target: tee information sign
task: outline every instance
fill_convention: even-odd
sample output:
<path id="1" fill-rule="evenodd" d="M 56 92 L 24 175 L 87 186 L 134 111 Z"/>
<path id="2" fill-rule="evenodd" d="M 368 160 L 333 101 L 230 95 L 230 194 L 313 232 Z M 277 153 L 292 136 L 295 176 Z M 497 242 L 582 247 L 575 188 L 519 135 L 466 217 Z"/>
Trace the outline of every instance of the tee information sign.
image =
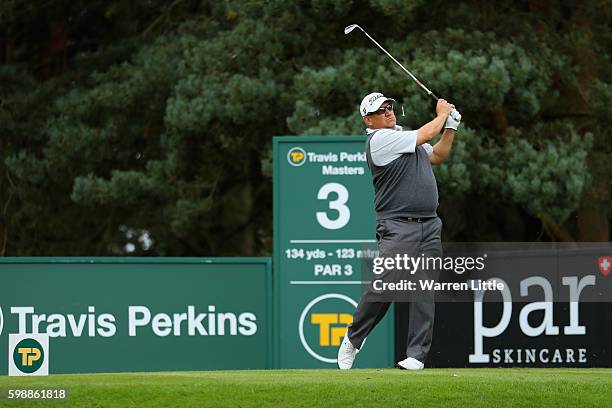
<path id="1" fill-rule="evenodd" d="M 364 150 L 365 138 L 352 136 L 318 137 L 274 137 L 274 247 L 276 319 L 276 366 L 280 368 L 328 368 L 336 366 L 337 352 L 361 295 L 361 262 L 377 255 L 375 236 L 375 214 L 373 206 L 373 188 Z M 354 367 L 388 367 L 393 365 L 393 311 L 389 310 L 386 316 L 371 334 L 360 352 Z"/>

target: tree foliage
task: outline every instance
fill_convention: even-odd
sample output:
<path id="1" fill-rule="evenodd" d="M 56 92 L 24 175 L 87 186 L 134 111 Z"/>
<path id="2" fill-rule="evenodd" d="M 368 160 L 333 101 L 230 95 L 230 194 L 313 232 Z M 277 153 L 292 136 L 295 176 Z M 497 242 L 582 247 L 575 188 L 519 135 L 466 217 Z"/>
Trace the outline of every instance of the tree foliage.
<path id="1" fill-rule="evenodd" d="M 363 126 L 357 108 L 362 96 L 377 89 L 399 101 L 398 118 L 401 125 L 415 129 L 432 118 L 432 103 L 410 79 L 359 32 L 344 37 L 343 28 L 352 22 L 362 25 L 434 92 L 457 104 L 465 119 L 449 160 L 436 168 L 447 240 L 542 239 L 609 240 L 612 141 L 608 119 L 612 98 L 609 23 L 612 13 L 606 1 L 467 2 L 449 9 L 445 2 L 381 0 L 339 2 L 323 0 L 309 2 L 261 1 L 152 0 L 135 2 L 66 0 L 35 2 L 9 0 L 0 5 L 0 255 L 109 255 L 130 254 L 175 256 L 254 255 L 271 252 L 271 214 L 270 143 L 273 135 L 313 135 L 362 134 Z"/>

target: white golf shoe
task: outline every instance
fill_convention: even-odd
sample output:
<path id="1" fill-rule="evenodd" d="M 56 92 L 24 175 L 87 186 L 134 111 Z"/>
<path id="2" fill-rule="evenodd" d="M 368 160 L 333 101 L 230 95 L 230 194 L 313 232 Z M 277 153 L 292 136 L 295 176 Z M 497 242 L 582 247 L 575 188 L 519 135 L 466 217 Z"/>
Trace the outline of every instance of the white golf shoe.
<path id="1" fill-rule="evenodd" d="M 339 349 L 337 359 L 338 367 L 342 370 L 347 370 L 351 368 L 355 359 L 356 355 L 360 350 L 356 348 L 352 345 L 346 334 Z"/>
<path id="2" fill-rule="evenodd" d="M 424 369 L 424 364 L 415 358 L 409 357 L 397 363 L 396 366 L 398 368 L 408 370 L 420 370 Z"/>

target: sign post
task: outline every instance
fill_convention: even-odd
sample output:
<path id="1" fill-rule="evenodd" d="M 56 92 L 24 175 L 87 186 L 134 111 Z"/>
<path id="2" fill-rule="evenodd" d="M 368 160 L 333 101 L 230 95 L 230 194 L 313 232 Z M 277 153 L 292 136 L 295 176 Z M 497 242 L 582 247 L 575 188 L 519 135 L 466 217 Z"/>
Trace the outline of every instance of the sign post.
<path id="1" fill-rule="evenodd" d="M 375 213 L 373 207 L 373 188 L 364 150 L 364 137 L 342 136 L 338 137 L 274 137 L 274 243 L 276 310 L 276 334 L 277 368 L 294 368 L 335 367 L 338 348 L 343 338 L 361 294 L 361 266 L 364 260 L 378 255 L 375 237 Z M 391 309 L 368 338 L 355 363 L 355 367 L 387 367 L 393 365 L 393 312 Z"/>

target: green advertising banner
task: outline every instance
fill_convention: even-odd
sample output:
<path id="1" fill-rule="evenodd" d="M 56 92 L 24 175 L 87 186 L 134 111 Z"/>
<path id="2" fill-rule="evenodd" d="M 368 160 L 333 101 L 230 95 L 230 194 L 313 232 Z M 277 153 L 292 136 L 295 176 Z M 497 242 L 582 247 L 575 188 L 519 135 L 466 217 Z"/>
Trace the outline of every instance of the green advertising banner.
<path id="1" fill-rule="evenodd" d="M 271 262 L 269 258 L 106 258 L 81 259 L 71 258 L 0 258 L 0 374 L 7 375 L 8 334 L 25 333 L 49 334 L 49 373 L 196 370 L 229 369 L 259 369 L 272 368 L 272 305 Z"/>
<path id="2" fill-rule="evenodd" d="M 364 259 L 376 257 L 375 214 L 373 206 L 373 188 L 364 150 L 365 137 L 342 136 L 338 137 L 275 137 L 273 146 L 274 168 L 274 244 L 276 308 L 276 361 L 279 368 L 294 368 L 335 367 L 337 351 L 348 326 L 352 321 L 352 314 L 360 298 L 361 266 Z M 355 363 L 355 367 L 385 367 L 393 365 L 393 311 L 391 310 L 368 338 Z"/>

